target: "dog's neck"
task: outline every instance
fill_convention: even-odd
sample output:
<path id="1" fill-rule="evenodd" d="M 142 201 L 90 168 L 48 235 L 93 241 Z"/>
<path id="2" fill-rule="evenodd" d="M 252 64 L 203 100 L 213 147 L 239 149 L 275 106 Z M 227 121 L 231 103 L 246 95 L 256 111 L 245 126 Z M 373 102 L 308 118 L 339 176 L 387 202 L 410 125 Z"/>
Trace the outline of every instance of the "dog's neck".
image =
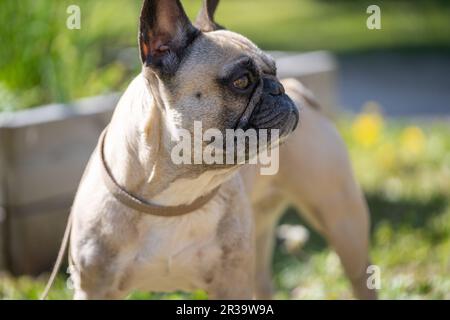
<path id="1" fill-rule="evenodd" d="M 130 85 L 122 97 L 117 106 L 107 132 L 104 149 L 106 161 L 115 180 L 127 191 L 140 198 L 158 205 L 171 206 L 191 203 L 200 197 L 212 191 L 230 176 L 229 170 L 220 170 L 193 175 L 186 166 L 174 164 L 171 159 L 170 152 L 167 148 L 171 143 L 170 130 L 166 125 L 163 113 L 150 93 L 146 84 L 144 77 L 140 74 Z"/>

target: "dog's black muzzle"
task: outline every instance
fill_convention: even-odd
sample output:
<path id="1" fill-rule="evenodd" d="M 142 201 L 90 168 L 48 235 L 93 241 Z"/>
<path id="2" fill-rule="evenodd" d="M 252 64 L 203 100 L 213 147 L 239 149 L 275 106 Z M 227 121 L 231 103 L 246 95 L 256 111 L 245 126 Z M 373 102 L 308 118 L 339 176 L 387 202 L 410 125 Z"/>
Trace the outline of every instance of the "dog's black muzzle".
<path id="1" fill-rule="evenodd" d="M 258 146 L 257 150 L 250 149 L 246 143 L 245 155 L 247 160 L 253 157 L 256 152 L 260 152 L 266 148 L 270 148 L 273 142 L 278 143 L 295 130 L 299 120 L 299 112 L 295 104 L 286 94 L 283 85 L 274 77 L 267 76 L 263 78 L 253 94 L 249 103 L 240 118 L 235 129 L 241 129 L 245 131 L 250 129 L 254 129 L 258 137 Z M 260 145 L 260 129 L 266 130 L 266 144 Z M 279 130 L 277 135 L 273 136 L 273 129 Z M 237 143 L 236 137 L 234 142 Z M 273 140 L 275 138 L 278 140 Z"/>
<path id="2" fill-rule="evenodd" d="M 262 129 L 278 129 L 281 138 L 291 133 L 297 126 L 299 119 L 299 112 L 297 107 L 285 92 L 283 85 L 275 78 L 264 77 L 263 82 L 263 86 L 260 99 L 250 116 L 247 128 Z"/>

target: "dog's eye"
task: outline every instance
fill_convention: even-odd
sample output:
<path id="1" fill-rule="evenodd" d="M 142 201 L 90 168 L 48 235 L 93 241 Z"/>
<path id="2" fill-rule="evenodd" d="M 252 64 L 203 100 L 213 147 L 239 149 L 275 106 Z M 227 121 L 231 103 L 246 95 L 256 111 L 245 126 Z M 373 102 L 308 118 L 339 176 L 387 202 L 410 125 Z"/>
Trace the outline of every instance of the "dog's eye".
<path id="1" fill-rule="evenodd" d="M 245 75 L 233 81 L 233 86 L 238 89 L 243 90 L 247 89 L 249 87 L 250 83 L 250 79 L 248 75 Z"/>

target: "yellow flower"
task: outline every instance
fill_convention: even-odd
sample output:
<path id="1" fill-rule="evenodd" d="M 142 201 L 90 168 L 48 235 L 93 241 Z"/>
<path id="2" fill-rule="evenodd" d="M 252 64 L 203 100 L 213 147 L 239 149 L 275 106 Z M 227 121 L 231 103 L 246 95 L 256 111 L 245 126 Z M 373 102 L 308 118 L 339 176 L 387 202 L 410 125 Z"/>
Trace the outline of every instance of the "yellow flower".
<path id="1" fill-rule="evenodd" d="M 381 115 L 377 112 L 372 112 L 368 113 L 363 113 L 358 116 L 355 120 L 352 125 L 352 135 L 354 140 L 359 144 L 365 147 L 370 147 L 377 143 L 379 140 L 383 126 L 383 119 Z"/>
<path id="2" fill-rule="evenodd" d="M 425 136 L 423 132 L 419 127 L 413 126 L 409 126 L 403 130 L 400 140 L 401 142 L 402 150 L 408 155 L 416 156 L 422 154 L 425 148 L 426 140 Z"/>

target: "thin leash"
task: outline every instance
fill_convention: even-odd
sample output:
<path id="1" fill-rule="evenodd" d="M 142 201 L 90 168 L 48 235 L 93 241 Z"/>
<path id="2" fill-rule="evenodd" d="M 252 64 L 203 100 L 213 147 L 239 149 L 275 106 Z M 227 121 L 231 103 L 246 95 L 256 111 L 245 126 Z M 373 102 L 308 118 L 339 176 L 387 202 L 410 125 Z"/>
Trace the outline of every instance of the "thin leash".
<path id="1" fill-rule="evenodd" d="M 61 267 L 64 256 L 69 243 L 70 236 L 72 223 L 72 215 L 70 212 L 69 215 L 66 227 L 64 234 L 58 254 L 56 261 L 49 279 L 44 290 L 44 291 L 40 297 L 40 300 L 46 300 L 48 296 L 50 290 L 53 285 L 57 275 Z"/>

